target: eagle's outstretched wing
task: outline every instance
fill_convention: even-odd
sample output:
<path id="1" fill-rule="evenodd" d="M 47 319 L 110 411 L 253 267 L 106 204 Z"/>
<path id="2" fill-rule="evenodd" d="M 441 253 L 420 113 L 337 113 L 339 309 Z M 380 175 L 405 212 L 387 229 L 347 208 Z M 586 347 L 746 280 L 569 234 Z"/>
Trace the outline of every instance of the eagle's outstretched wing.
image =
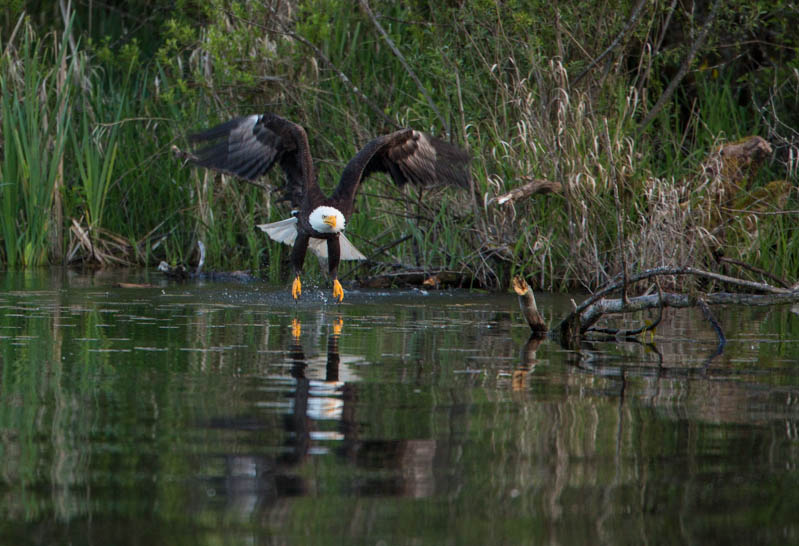
<path id="1" fill-rule="evenodd" d="M 349 162 L 342 173 L 339 183 L 333 195 L 334 200 L 344 203 L 351 203 L 361 182 L 372 173 L 379 172 L 388 173 L 396 184 L 401 186 L 407 183 L 422 185 L 431 185 L 444 184 L 468 187 L 470 179 L 469 163 L 470 159 L 468 152 L 451 144 L 416 130 L 404 129 L 374 139 L 364 146 Z"/>
<path id="2" fill-rule="evenodd" d="M 302 127 L 279 116 L 267 113 L 236 118 L 199 133 L 188 136 L 191 142 L 205 144 L 199 150 L 187 155 L 193 164 L 236 176 L 248 181 L 254 181 L 269 171 L 276 162 L 280 165 L 286 176 L 285 192 L 282 198 L 290 200 L 293 207 L 300 207 L 306 189 L 312 184 L 316 186 L 315 177 L 306 132 Z"/>

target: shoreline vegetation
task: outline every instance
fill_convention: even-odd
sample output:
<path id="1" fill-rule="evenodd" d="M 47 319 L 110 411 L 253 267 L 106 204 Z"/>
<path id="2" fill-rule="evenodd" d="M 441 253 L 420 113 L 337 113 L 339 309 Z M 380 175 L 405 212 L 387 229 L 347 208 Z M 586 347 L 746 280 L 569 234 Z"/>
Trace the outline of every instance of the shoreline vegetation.
<path id="1" fill-rule="evenodd" d="M 51 265 L 95 267 L 196 267 L 201 259 L 208 270 L 246 270 L 270 282 L 281 283 L 290 267 L 286 248 L 269 240 L 254 226 L 288 217 L 288 204 L 277 202 L 282 172 L 270 173 L 258 188 L 221 175 L 184 168 L 170 149 L 185 146 L 185 134 L 234 116 L 272 111 L 306 127 L 324 191 L 334 186 L 344 160 L 370 138 L 406 126 L 429 132 L 471 150 L 473 185 L 469 190 L 396 188 L 387 180 L 374 180 L 360 195 L 346 235 L 369 257 L 365 264 L 342 266 L 341 278 L 374 287 L 402 283 L 507 290 L 518 275 L 534 290 L 593 290 L 646 270 L 690 268 L 781 287 L 792 287 L 799 271 L 799 197 L 796 190 L 799 148 L 799 9 L 788 1 L 627 1 L 563 6 L 520 0 L 483 0 L 391 2 L 379 0 L 293 0 L 177 2 L 154 0 L 132 8 L 126 2 L 10 1 L 0 22 L 0 120 L 2 131 L 0 170 L 0 262 L 5 270 Z M 659 275 L 657 291 L 707 291 L 724 283 L 711 276 Z M 640 284 L 630 295 L 653 294 L 653 285 Z"/>

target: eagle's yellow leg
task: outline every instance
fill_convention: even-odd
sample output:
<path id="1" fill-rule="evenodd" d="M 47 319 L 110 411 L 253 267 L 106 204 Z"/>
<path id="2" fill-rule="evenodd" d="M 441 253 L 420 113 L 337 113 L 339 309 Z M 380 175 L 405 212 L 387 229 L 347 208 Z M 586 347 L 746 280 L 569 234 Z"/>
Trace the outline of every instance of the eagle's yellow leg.
<path id="1" fill-rule="evenodd" d="M 649 336 L 650 342 L 654 342 L 655 336 L 656 327 L 654 327 L 652 321 L 648 320 L 644 320 L 645 328 L 640 332 L 643 340 L 648 332 Z"/>
<path id="2" fill-rule="evenodd" d="M 344 296 L 344 292 L 342 287 L 338 279 L 333 279 L 333 298 L 338 300 L 339 304 L 343 300 Z"/>
<path id="3" fill-rule="evenodd" d="M 340 336 L 343 326 L 343 320 L 340 316 L 334 321 L 333 326 L 333 335 L 336 336 Z"/>
<path id="4" fill-rule="evenodd" d="M 296 339 L 300 338 L 301 334 L 301 324 L 298 320 L 297 318 L 293 318 L 292 325 L 292 334 L 295 339 Z"/>
<path id="5" fill-rule="evenodd" d="M 301 294 L 301 289 L 302 287 L 299 275 L 297 275 L 297 276 L 294 280 L 292 286 L 292 296 L 296 301 Z"/>

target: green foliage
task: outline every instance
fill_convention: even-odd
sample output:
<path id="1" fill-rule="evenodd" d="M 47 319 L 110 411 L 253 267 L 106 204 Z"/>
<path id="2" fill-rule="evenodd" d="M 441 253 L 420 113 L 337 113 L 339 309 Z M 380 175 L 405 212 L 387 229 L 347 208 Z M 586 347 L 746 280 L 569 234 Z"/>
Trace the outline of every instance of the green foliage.
<path id="1" fill-rule="evenodd" d="M 555 4 L 534 0 L 438 2 L 370 0 L 371 10 L 403 58 L 398 57 L 357 2 L 346 0 L 168 2 L 158 0 L 113 12 L 77 7 L 72 35 L 76 50 L 55 49 L 78 68 L 64 84 L 64 97 L 83 96 L 73 120 L 52 115 L 55 95 L 44 100 L 47 114 L 31 123 L 15 98 L 37 94 L 18 76 L 24 63 L 23 35 L 17 35 L 2 63 L 4 143 L 3 243 L 9 263 L 23 263 L 22 227 L 28 225 L 21 184 L 4 183 L 20 179 L 30 161 L 24 150 L 41 150 L 50 166 L 64 144 L 52 134 L 72 135 L 63 157 L 63 225 L 46 233 L 65 233 L 56 246 L 72 246 L 67 226 L 81 216 L 130 242 L 128 261 L 140 263 L 194 260 L 197 240 L 205 242 L 209 268 L 263 267 L 265 277 L 279 281 L 285 273 L 286 249 L 265 239 L 253 226 L 284 217 L 288 211 L 258 190 L 183 166 L 168 156 L 171 143 L 184 147 L 183 134 L 239 114 L 273 109 L 307 127 L 323 190 L 333 188 L 343 163 L 368 139 L 393 128 L 385 119 L 450 137 L 474 151 L 475 195 L 450 191 L 427 195 L 420 206 L 415 191 L 398 191 L 379 176 L 364 185 L 348 235 L 366 252 L 391 245 L 384 262 L 457 269 L 484 286 L 502 287 L 513 272 L 523 272 L 548 289 L 601 283 L 625 262 L 639 268 L 656 260 L 647 249 L 648 214 L 660 201 L 697 181 L 697 168 L 720 143 L 759 133 L 775 145 L 775 156 L 751 182 L 750 192 L 774 179 L 790 178 L 790 156 L 797 150 L 795 98 L 798 37 L 792 32 L 799 20 L 790 2 L 728 2 L 720 10 L 709 36 L 677 90 L 648 129 L 640 134 L 638 124 L 672 80 L 708 15 L 704 5 L 690 13 L 666 3 L 646 3 L 634 26 L 627 26 L 635 2 Z M 23 3 L 36 14 L 24 37 L 32 51 L 44 51 L 48 43 L 65 43 L 60 12 L 33 1 Z M 525 176 L 561 182 L 564 197 L 541 197 L 502 207 L 485 203 L 520 184 Z M 788 272 L 795 248 L 782 242 L 771 222 L 761 217 L 761 245 L 743 244 L 726 252 L 742 259 L 761 260 L 765 246 L 781 249 L 775 260 Z M 59 62 L 53 51 L 23 72 L 50 82 Z M 37 204 L 39 211 L 52 211 L 53 185 Z M 29 145 L 9 146 L 14 134 L 28 135 Z M 698 204 L 704 194 L 698 191 L 679 199 Z M 9 36 L 17 20 L 7 16 L 3 36 Z M 30 250 L 33 261 L 45 260 L 48 252 Z M 265 182 L 278 185 L 283 173 L 273 172 Z M 616 46 L 596 65 L 590 64 L 614 42 Z M 792 219 L 782 218 L 780 228 L 792 233 Z M 35 139 L 23 125 L 43 127 Z M 136 28 L 125 27 L 125 20 L 142 21 Z M 680 214 L 674 197 L 671 219 Z M 398 245 L 391 244 L 408 234 L 413 237 Z M 369 97 L 362 101 L 353 86 Z"/>

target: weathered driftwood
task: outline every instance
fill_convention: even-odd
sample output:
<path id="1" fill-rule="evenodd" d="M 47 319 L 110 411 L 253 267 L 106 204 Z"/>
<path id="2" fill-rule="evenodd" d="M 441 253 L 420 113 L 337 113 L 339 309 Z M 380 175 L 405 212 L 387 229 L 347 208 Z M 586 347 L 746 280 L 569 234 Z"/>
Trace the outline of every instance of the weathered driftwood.
<path id="1" fill-rule="evenodd" d="M 506 193 L 489 200 L 487 204 L 495 204 L 501 205 L 529 197 L 535 194 L 560 193 L 562 189 L 561 183 L 540 179 L 535 179 Z"/>

